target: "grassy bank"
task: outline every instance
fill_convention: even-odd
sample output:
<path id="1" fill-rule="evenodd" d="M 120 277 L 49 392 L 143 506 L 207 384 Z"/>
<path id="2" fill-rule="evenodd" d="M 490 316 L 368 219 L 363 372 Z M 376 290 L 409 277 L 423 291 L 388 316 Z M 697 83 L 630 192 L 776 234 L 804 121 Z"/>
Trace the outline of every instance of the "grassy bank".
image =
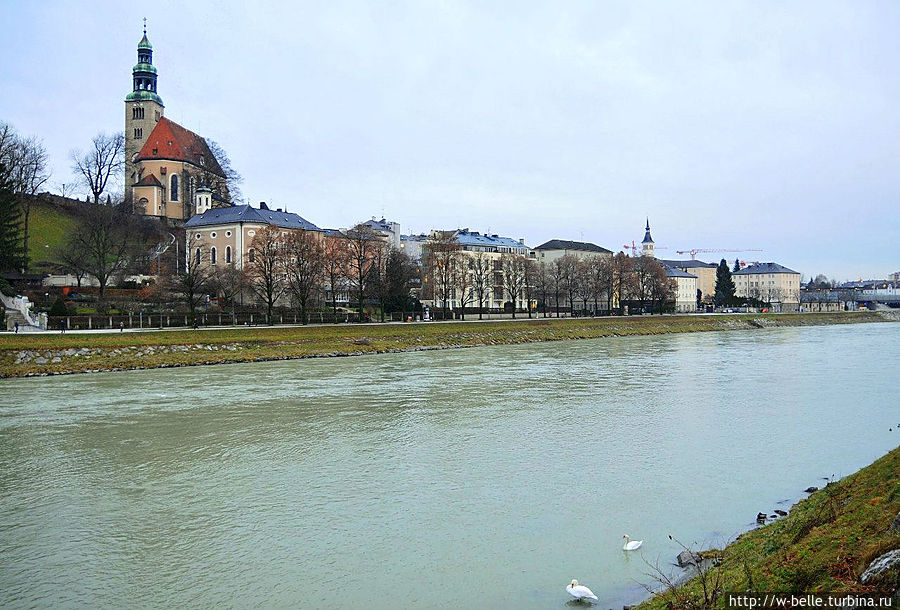
<path id="1" fill-rule="evenodd" d="M 769 327 L 798 326 L 886 321 L 880 314 L 870 312 L 828 314 L 789 314 L 698 316 L 672 316 L 617 318 L 542 319 L 496 322 L 424 323 L 381 325 L 357 325 L 290 327 L 262 327 L 130 333 L 82 334 L 0 334 L 0 377 L 7 377 L 237 362 L 419 350 L 635 335 L 724 330 L 757 330 Z"/>
<path id="2" fill-rule="evenodd" d="M 900 546 L 900 530 L 889 528 L 900 510 L 900 447 L 869 466 L 840 481 L 829 484 L 794 506 L 787 517 L 747 533 L 721 551 L 707 551 L 705 555 L 720 558 L 722 563 L 706 572 L 707 596 L 698 577 L 676 590 L 669 590 L 641 605 L 640 609 L 727 607 L 727 602 L 721 597 L 713 604 L 706 603 L 716 582 L 720 592 L 769 592 L 800 593 L 892 592 L 899 583 L 900 575 L 896 570 L 878 584 L 862 585 L 858 578 L 873 559 Z"/>

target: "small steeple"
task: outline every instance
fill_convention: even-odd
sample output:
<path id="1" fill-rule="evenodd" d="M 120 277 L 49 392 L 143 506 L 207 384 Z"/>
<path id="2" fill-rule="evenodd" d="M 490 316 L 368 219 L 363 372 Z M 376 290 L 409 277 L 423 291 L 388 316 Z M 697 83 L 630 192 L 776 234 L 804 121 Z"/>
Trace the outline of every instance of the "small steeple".
<path id="1" fill-rule="evenodd" d="M 652 238 L 651 236 L 649 224 L 649 218 L 647 218 L 644 240 L 643 238 L 642 243 L 654 243 Z"/>
<path id="2" fill-rule="evenodd" d="M 654 242 L 651 236 L 649 224 L 649 218 L 647 218 L 644 240 L 643 238 L 642 243 L 642 256 L 653 258 L 655 258 L 655 249 Z"/>

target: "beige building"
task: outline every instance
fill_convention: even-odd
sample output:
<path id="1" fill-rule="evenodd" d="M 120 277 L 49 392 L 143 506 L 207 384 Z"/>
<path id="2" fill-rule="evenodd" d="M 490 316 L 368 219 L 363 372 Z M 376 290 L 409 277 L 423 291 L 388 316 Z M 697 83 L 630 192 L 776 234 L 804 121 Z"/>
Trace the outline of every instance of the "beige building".
<path id="1" fill-rule="evenodd" d="M 736 296 L 750 297 L 771 304 L 773 311 L 794 312 L 799 311 L 800 293 L 800 274 L 781 265 L 773 262 L 752 264 L 733 274 Z"/>
<path id="2" fill-rule="evenodd" d="M 697 260 L 662 260 L 659 261 L 668 267 L 680 270 L 696 277 L 697 281 L 697 288 L 701 291 L 703 301 L 707 303 L 712 303 L 715 292 L 716 275 L 717 265 L 713 263 L 708 263 Z"/>
<path id="3" fill-rule="evenodd" d="M 613 253 L 609 250 L 592 243 L 586 242 L 581 242 L 557 239 L 553 239 L 539 246 L 534 249 L 534 258 L 537 263 L 551 263 L 565 256 L 572 256 L 581 259 L 597 256 L 606 257 L 611 257 Z"/>
<path id="4" fill-rule="evenodd" d="M 697 301 L 698 279 L 697 277 L 680 269 L 663 264 L 667 277 L 675 282 L 674 311 L 680 313 L 689 313 L 697 311 Z"/>
<path id="5" fill-rule="evenodd" d="M 194 215 L 184 224 L 185 232 L 185 255 L 193 258 L 193 263 L 208 264 L 213 266 L 233 264 L 238 270 L 244 268 L 254 260 L 253 239 L 259 231 L 268 226 L 283 228 L 285 234 L 291 230 L 314 231 L 324 235 L 323 230 L 294 213 L 285 212 L 280 209 L 270 210 L 262 202 L 259 208 L 246 205 L 209 209 L 209 189 L 201 189 L 195 197 L 198 213 Z"/>

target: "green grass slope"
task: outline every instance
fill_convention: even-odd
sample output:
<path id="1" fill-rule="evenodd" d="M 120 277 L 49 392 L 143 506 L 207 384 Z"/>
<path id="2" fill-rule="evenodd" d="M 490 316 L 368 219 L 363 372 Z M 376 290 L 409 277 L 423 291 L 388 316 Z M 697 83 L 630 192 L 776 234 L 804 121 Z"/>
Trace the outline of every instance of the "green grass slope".
<path id="1" fill-rule="evenodd" d="M 56 261 L 57 254 L 65 245 L 67 236 L 75 226 L 75 221 L 72 212 L 64 207 L 53 203 L 39 200 L 32 204 L 29 222 L 29 270 L 37 272 L 49 272 Z"/>

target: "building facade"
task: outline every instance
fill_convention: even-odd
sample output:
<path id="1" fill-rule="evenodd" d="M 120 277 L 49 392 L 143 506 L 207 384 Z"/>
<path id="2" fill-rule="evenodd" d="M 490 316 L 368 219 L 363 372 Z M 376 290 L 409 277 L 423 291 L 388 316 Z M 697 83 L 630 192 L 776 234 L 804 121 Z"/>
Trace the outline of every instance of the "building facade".
<path id="1" fill-rule="evenodd" d="M 277 210 L 270 210 L 262 203 L 260 208 L 244 205 L 208 209 L 191 217 L 184 225 L 185 233 L 185 257 L 192 257 L 195 264 L 216 266 L 233 265 L 238 269 L 244 269 L 253 262 L 255 255 L 253 241 L 255 236 L 265 227 L 273 226 L 282 229 L 285 235 L 290 231 L 312 231 L 324 237 L 324 231 L 296 214 Z M 197 196 L 198 201 L 206 192 L 202 191 Z"/>
<path id="2" fill-rule="evenodd" d="M 538 246 L 534 249 L 535 260 L 538 264 L 543 263 L 549 264 L 565 256 L 573 256 L 577 258 L 582 259 L 598 256 L 608 258 L 612 256 L 612 251 L 592 243 L 557 239 L 553 239 Z"/>
<path id="3" fill-rule="evenodd" d="M 696 276 L 679 269 L 663 264 L 664 269 L 667 277 L 675 283 L 674 300 L 674 311 L 680 313 L 691 313 L 697 311 L 697 301 L 698 279 Z"/>
<path id="4" fill-rule="evenodd" d="M 752 298 L 771 304 L 773 312 L 799 312 L 800 294 L 800 273 L 773 262 L 753 264 L 733 273 L 736 296 L 740 296 Z"/>
<path id="5" fill-rule="evenodd" d="M 702 300 L 707 303 L 712 303 L 715 292 L 716 275 L 717 265 L 713 263 L 708 263 L 697 260 L 660 260 L 665 266 L 680 270 L 696 277 L 697 281 L 697 288 L 702 292 Z"/>

